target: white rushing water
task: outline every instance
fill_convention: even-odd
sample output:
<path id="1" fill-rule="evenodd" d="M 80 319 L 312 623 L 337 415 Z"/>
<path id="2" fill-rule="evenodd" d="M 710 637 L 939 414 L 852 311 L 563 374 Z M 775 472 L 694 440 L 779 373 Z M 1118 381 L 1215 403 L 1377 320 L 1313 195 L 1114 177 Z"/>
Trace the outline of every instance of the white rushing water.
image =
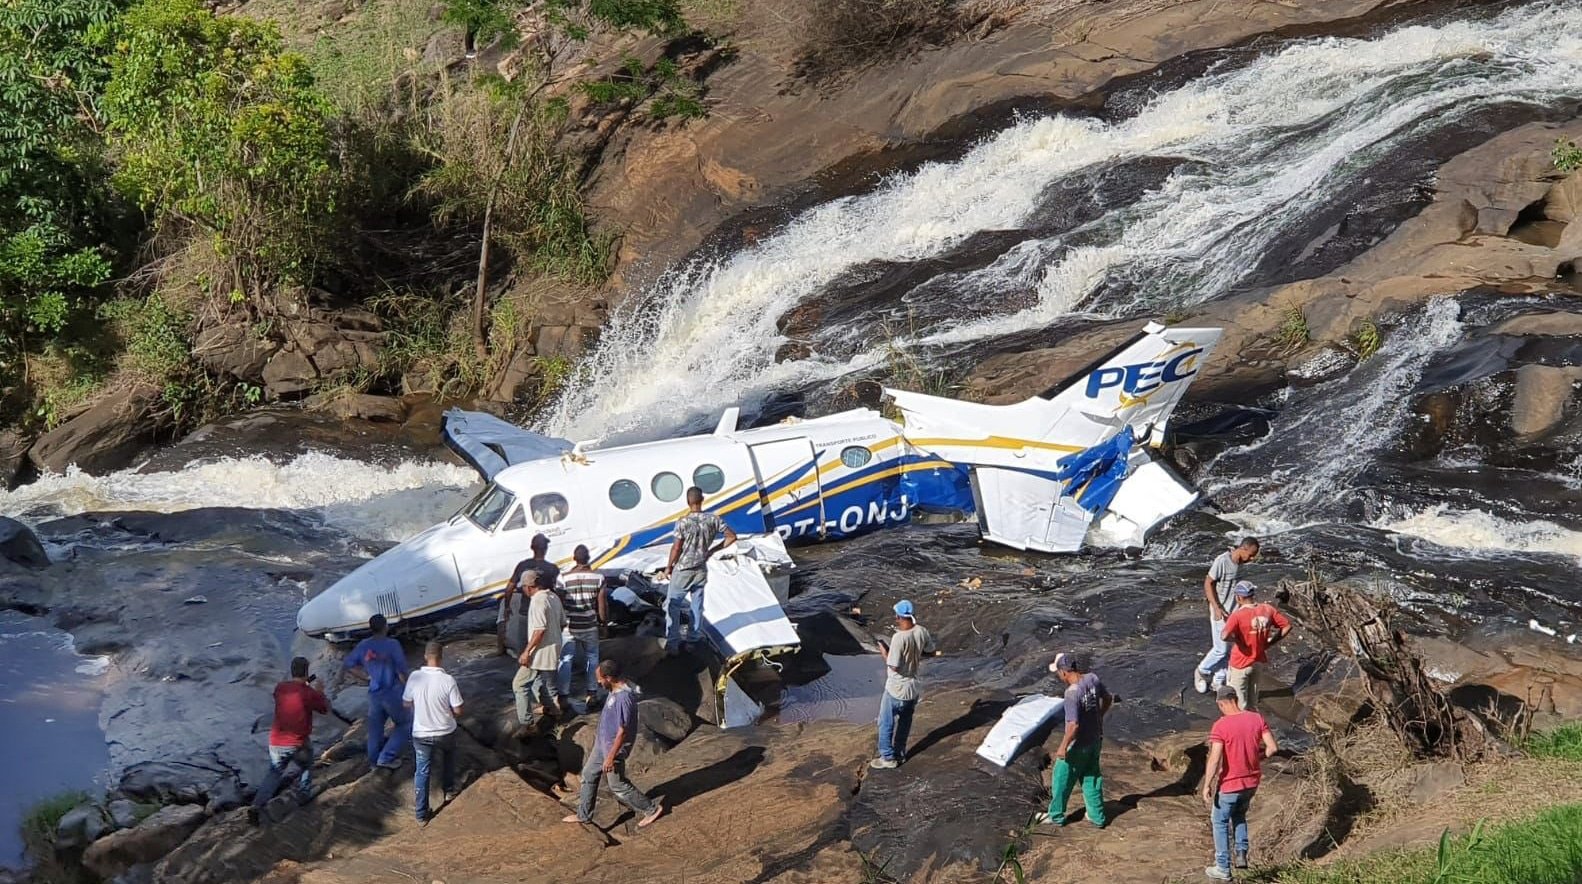
<path id="1" fill-rule="evenodd" d="M 1263 440 L 1227 451 L 1209 465 L 1201 482 L 1206 492 L 1236 510 L 1226 515 L 1245 529 L 1265 534 L 1288 530 L 1307 520 L 1329 516 L 1357 474 L 1376 461 L 1379 450 L 1397 441 L 1411 407 L 1411 394 L 1429 360 L 1462 336 L 1459 305 L 1451 298 L 1438 298 L 1390 333 L 1389 345 L 1345 377 L 1293 395 Z"/>
<path id="2" fill-rule="evenodd" d="M 0 512 L 30 521 L 88 512 L 127 510 L 170 512 L 212 507 L 294 510 L 316 515 L 331 527 L 368 540 L 402 540 L 456 512 L 477 482 L 477 475 L 468 468 L 435 462 L 408 461 L 392 466 L 361 462 L 319 453 L 307 453 L 281 465 L 263 457 L 227 458 L 196 464 L 176 472 L 138 472 L 128 469 L 95 478 L 73 468 L 65 474 L 46 475 L 11 492 L 0 492 Z"/>
<path id="3" fill-rule="evenodd" d="M 702 412 L 881 364 L 891 346 L 876 328 L 857 351 L 775 363 L 779 318 L 847 272 L 871 262 L 907 262 L 941 255 L 978 232 L 1016 228 L 1028 222 L 1049 187 L 1108 165 L 1158 156 L 1191 159 L 1143 197 L 1071 232 L 1022 243 L 960 285 L 958 291 L 1026 291 L 1027 296 L 990 310 L 976 297 L 960 297 L 924 328 L 907 327 L 904 344 L 971 342 L 1041 326 L 1077 310 L 1115 315 L 1162 310 L 1215 297 L 1249 274 L 1286 219 L 1299 219 L 1396 142 L 1502 101 L 1545 104 L 1582 93 L 1582 5 L 1573 0 L 1513 9 L 1491 20 L 1402 28 L 1373 39 L 1322 39 L 1298 42 L 1235 71 L 1209 75 L 1151 99 L 1134 117 L 1114 123 L 1060 116 L 1024 120 L 985 141 L 956 162 L 927 164 L 912 174 L 894 176 L 872 193 L 832 201 L 804 212 L 775 234 L 726 257 L 694 260 L 675 268 L 616 315 L 544 423 L 551 433 L 584 439 L 620 431 L 663 432 Z M 1109 303 L 1093 294 L 1103 282 L 1121 277 L 1130 283 Z"/>
<path id="4" fill-rule="evenodd" d="M 1496 555 L 1514 553 L 1544 553 L 1566 556 L 1582 561 L 1582 533 L 1546 520 L 1513 521 L 1481 510 L 1465 510 L 1443 505 L 1435 505 L 1403 517 L 1376 520 L 1373 526 L 1392 533 L 1419 538 L 1441 547 L 1483 555 Z"/>

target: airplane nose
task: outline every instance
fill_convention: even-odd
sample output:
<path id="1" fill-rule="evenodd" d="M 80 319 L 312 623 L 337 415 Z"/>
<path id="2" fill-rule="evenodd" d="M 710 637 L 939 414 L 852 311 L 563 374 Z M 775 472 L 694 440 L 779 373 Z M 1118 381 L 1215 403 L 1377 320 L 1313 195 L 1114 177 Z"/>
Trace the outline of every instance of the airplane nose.
<path id="1" fill-rule="evenodd" d="M 366 624 L 376 609 L 372 603 L 372 593 L 354 572 L 302 605 L 297 614 L 297 628 L 305 634 L 314 637 L 322 637 L 333 634 L 342 634 Z"/>

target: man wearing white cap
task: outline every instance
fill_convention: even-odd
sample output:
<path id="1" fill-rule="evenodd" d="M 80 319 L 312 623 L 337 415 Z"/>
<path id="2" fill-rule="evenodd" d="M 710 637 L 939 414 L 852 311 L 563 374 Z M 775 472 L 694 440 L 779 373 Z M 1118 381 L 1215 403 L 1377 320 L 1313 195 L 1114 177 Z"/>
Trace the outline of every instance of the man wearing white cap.
<path id="1" fill-rule="evenodd" d="M 879 639 L 879 645 L 886 655 L 887 678 L 878 719 L 878 757 L 869 763 L 872 769 L 895 769 L 905 760 L 905 749 L 914 712 L 922 691 L 916 677 L 922 656 L 932 651 L 932 638 L 928 631 L 917 624 L 912 601 L 902 600 L 895 604 L 896 631 L 890 642 Z"/>
<path id="2" fill-rule="evenodd" d="M 1073 787 L 1080 781 L 1089 822 L 1102 829 L 1108 822 L 1102 799 L 1103 783 L 1100 762 L 1103 719 L 1113 704 L 1114 697 L 1091 668 L 1084 654 L 1060 653 L 1049 667 L 1066 686 L 1063 710 L 1064 732 L 1056 754 L 1056 762 L 1051 775 L 1051 803 L 1040 821 L 1063 826 L 1066 822 L 1065 810 Z"/>

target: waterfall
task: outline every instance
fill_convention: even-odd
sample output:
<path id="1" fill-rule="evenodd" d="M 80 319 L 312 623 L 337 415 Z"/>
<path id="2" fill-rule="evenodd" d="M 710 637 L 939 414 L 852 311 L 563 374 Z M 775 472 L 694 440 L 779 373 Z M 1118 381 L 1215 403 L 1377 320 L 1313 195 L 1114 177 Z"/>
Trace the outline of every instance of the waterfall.
<path id="1" fill-rule="evenodd" d="M 1073 312 L 1118 316 L 1159 312 L 1216 298 L 1248 276 L 1281 230 L 1324 205 L 1343 184 L 1356 182 L 1397 144 L 1499 104 L 1545 106 L 1582 95 L 1582 37 L 1575 26 L 1582 4 L 1573 0 L 1517 7 L 1486 20 L 1403 27 L 1375 37 L 1297 40 L 1238 69 L 1213 73 L 1151 98 L 1130 118 L 1111 122 L 1060 115 L 1023 119 L 949 162 L 936 162 L 886 180 L 875 191 L 814 206 L 754 245 L 722 257 L 699 257 L 680 264 L 616 311 L 602 337 L 542 422 L 545 430 L 576 439 L 612 434 L 658 435 L 734 402 L 751 406 L 772 392 L 794 389 L 881 365 L 895 344 L 971 343 L 1042 326 Z M 1027 236 L 989 264 L 930 288 L 927 320 L 823 330 L 806 357 L 777 363 L 780 318 L 853 270 L 876 262 L 907 263 L 944 255 L 980 232 L 1018 230 L 1034 218 L 1046 194 L 1115 165 L 1163 158 L 1182 160 L 1162 183 L 1072 229 Z"/>

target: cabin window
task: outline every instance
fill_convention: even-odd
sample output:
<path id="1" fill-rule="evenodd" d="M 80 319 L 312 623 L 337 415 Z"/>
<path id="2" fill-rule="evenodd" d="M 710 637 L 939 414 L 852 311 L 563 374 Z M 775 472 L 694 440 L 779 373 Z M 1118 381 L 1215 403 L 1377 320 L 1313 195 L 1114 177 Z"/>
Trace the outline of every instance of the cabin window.
<path id="1" fill-rule="evenodd" d="M 522 529 L 527 526 L 526 514 L 522 508 L 519 506 L 514 509 L 501 530 L 504 531 L 510 531 Z"/>
<path id="2" fill-rule="evenodd" d="M 671 472 L 663 472 L 656 475 L 651 482 L 651 490 L 655 497 L 664 502 L 671 502 L 676 500 L 680 497 L 684 490 L 683 482 L 680 476 Z"/>
<path id="3" fill-rule="evenodd" d="M 715 494 L 723 488 L 725 480 L 724 474 L 720 467 L 710 464 L 705 464 L 698 467 L 693 474 L 693 483 L 706 494 Z"/>
<path id="4" fill-rule="evenodd" d="M 492 482 L 481 492 L 462 510 L 462 514 L 484 531 L 491 532 L 497 527 L 515 502 L 515 496 Z"/>
<path id="5" fill-rule="evenodd" d="M 863 446 L 849 446 L 841 451 L 840 458 L 844 465 L 854 469 L 866 466 L 874 458 L 871 450 Z"/>
<path id="6" fill-rule="evenodd" d="M 612 483 L 609 490 L 609 499 L 613 505 L 622 510 L 630 510 L 637 506 L 641 499 L 640 488 L 634 481 L 623 479 Z"/>
<path id="7" fill-rule="evenodd" d="M 569 506 L 565 497 L 558 493 L 547 493 L 533 496 L 530 501 L 530 506 L 534 523 L 541 526 L 552 525 L 565 519 L 569 511 Z"/>

